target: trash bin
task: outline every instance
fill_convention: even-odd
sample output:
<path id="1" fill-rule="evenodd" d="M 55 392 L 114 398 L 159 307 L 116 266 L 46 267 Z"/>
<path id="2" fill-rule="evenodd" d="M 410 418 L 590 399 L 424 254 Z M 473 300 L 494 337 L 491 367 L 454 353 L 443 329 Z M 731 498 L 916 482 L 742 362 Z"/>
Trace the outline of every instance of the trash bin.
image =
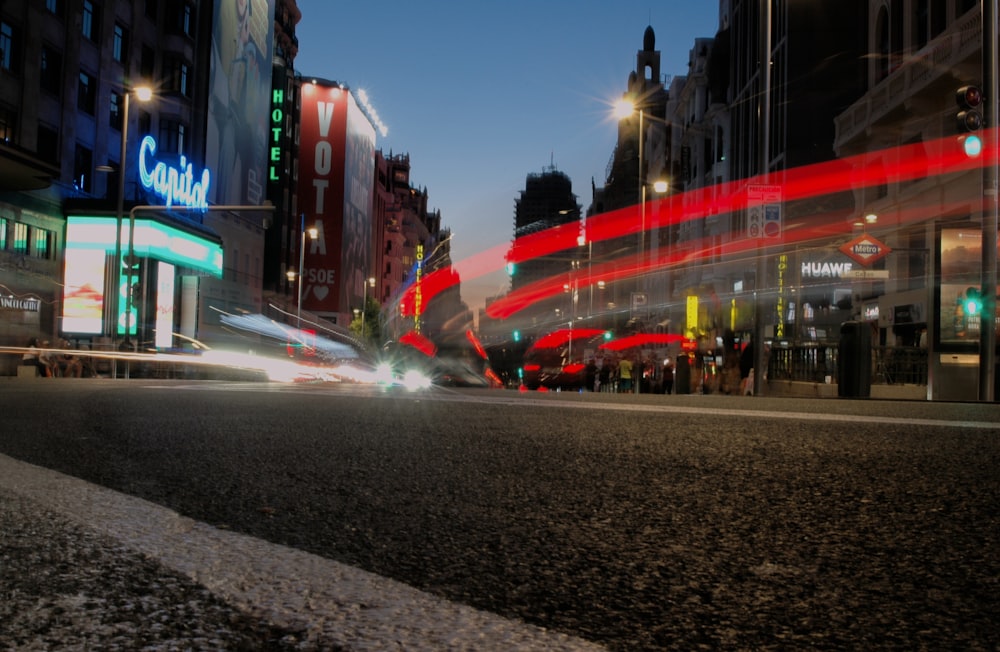
<path id="1" fill-rule="evenodd" d="M 871 390 L 871 330 L 867 323 L 855 321 L 849 321 L 841 324 L 838 352 L 838 396 L 849 398 L 869 398 Z"/>
<path id="2" fill-rule="evenodd" d="M 681 354 L 677 356 L 675 374 L 675 385 L 674 389 L 676 394 L 691 394 L 691 379 L 690 356 L 686 354 Z"/>

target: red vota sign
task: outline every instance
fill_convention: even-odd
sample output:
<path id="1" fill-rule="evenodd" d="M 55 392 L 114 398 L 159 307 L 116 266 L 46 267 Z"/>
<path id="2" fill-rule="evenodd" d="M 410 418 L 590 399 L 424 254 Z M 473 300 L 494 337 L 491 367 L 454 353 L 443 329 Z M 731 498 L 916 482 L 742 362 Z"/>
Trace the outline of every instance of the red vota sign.
<path id="1" fill-rule="evenodd" d="M 349 91 L 334 86 L 306 83 L 301 86 L 301 97 L 298 200 L 306 229 L 314 227 L 318 229 L 318 239 L 310 240 L 307 236 L 303 267 L 302 308 L 320 314 L 337 312 L 340 306 L 341 268 L 345 171 L 345 149 Z"/>

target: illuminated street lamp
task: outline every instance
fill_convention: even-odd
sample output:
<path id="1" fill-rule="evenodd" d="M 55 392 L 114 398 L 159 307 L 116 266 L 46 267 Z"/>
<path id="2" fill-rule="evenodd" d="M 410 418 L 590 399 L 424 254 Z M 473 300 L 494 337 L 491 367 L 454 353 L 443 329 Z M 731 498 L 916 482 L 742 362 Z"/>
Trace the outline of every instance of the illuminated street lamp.
<path id="1" fill-rule="evenodd" d="M 637 175 L 639 187 L 640 218 L 641 222 L 640 241 L 640 257 L 639 262 L 641 270 L 645 260 L 645 238 L 646 226 L 645 211 L 647 182 L 644 171 L 644 133 L 645 129 L 644 124 L 645 114 L 643 108 L 633 101 L 622 98 L 615 103 L 614 113 L 620 120 L 638 113 L 639 121 L 638 148 L 638 166 Z M 656 180 L 653 184 L 654 191 L 658 193 L 666 193 L 669 184 L 663 180 Z"/>
<path id="2" fill-rule="evenodd" d="M 304 216 L 303 214 L 301 228 L 298 273 L 297 298 L 297 328 L 301 329 L 302 284 L 302 278 L 304 269 L 304 254 L 307 234 L 312 242 L 318 239 L 318 229 L 314 227 L 306 229 L 304 225 Z M 288 272 L 290 281 L 294 272 Z"/>

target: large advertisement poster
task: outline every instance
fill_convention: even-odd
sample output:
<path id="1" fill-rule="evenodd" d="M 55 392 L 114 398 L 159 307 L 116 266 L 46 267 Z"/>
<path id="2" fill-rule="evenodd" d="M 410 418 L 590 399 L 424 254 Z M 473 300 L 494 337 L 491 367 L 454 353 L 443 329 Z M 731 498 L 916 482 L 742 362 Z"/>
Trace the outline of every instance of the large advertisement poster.
<path id="1" fill-rule="evenodd" d="M 214 15 L 212 41 L 212 56 L 209 84 L 209 111 L 207 123 L 206 166 L 216 174 L 211 191 L 210 203 L 225 204 L 261 204 L 265 198 L 272 67 L 274 0 L 214 0 Z"/>
<path id="2" fill-rule="evenodd" d="M 323 315 L 339 312 L 343 283 L 341 278 L 342 262 L 345 183 L 345 156 L 349 92 L 337 86 L 307 83 L 302 85 L 300 125 L 299 204 L 306 229 L 316 228 L 318 232 L 317 240 L 306 239 L 302 283 L 302 308 Z"/>
<path id="3" fill-rule="evenodd" d="M 371 206 L 374 181 L 375 129 L 351 96 L 348 102 L 348 110 L 346 164 L 346 182 L 343 229 L 345 246 L 343 254 L 343 284 L 342 288 L 351 303 L 351 307 L 361 307 L 366 294 L 364 285 L 367 278 L 374 275 L 372 267 L 372 211 Z"/>

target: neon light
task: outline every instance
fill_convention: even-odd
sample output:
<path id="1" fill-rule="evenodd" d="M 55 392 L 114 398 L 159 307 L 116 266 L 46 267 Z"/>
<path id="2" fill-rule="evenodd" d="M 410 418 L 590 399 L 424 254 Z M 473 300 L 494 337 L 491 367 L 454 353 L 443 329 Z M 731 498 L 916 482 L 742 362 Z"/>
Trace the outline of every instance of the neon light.
<path id="1" fill-rule="evenodd" d="M 156 162 L 151 171 L 147 162 L 147 157 L 154 157 L 157 147 L 155 139 L 148 135 L 141 142 L 139 156 L 140 177 L 143 187 L 164 199 L 167 208 L 176 203 L 183 206 L 204 210 L 208 208 L 207 199 L 210 183 L 210 173 L 208 169 L 203 170 L 199 181 L 195 181 L 191 165 L 184 155 L 180 155 L 180 169 L 168 166 L 162 162 Z"/>

